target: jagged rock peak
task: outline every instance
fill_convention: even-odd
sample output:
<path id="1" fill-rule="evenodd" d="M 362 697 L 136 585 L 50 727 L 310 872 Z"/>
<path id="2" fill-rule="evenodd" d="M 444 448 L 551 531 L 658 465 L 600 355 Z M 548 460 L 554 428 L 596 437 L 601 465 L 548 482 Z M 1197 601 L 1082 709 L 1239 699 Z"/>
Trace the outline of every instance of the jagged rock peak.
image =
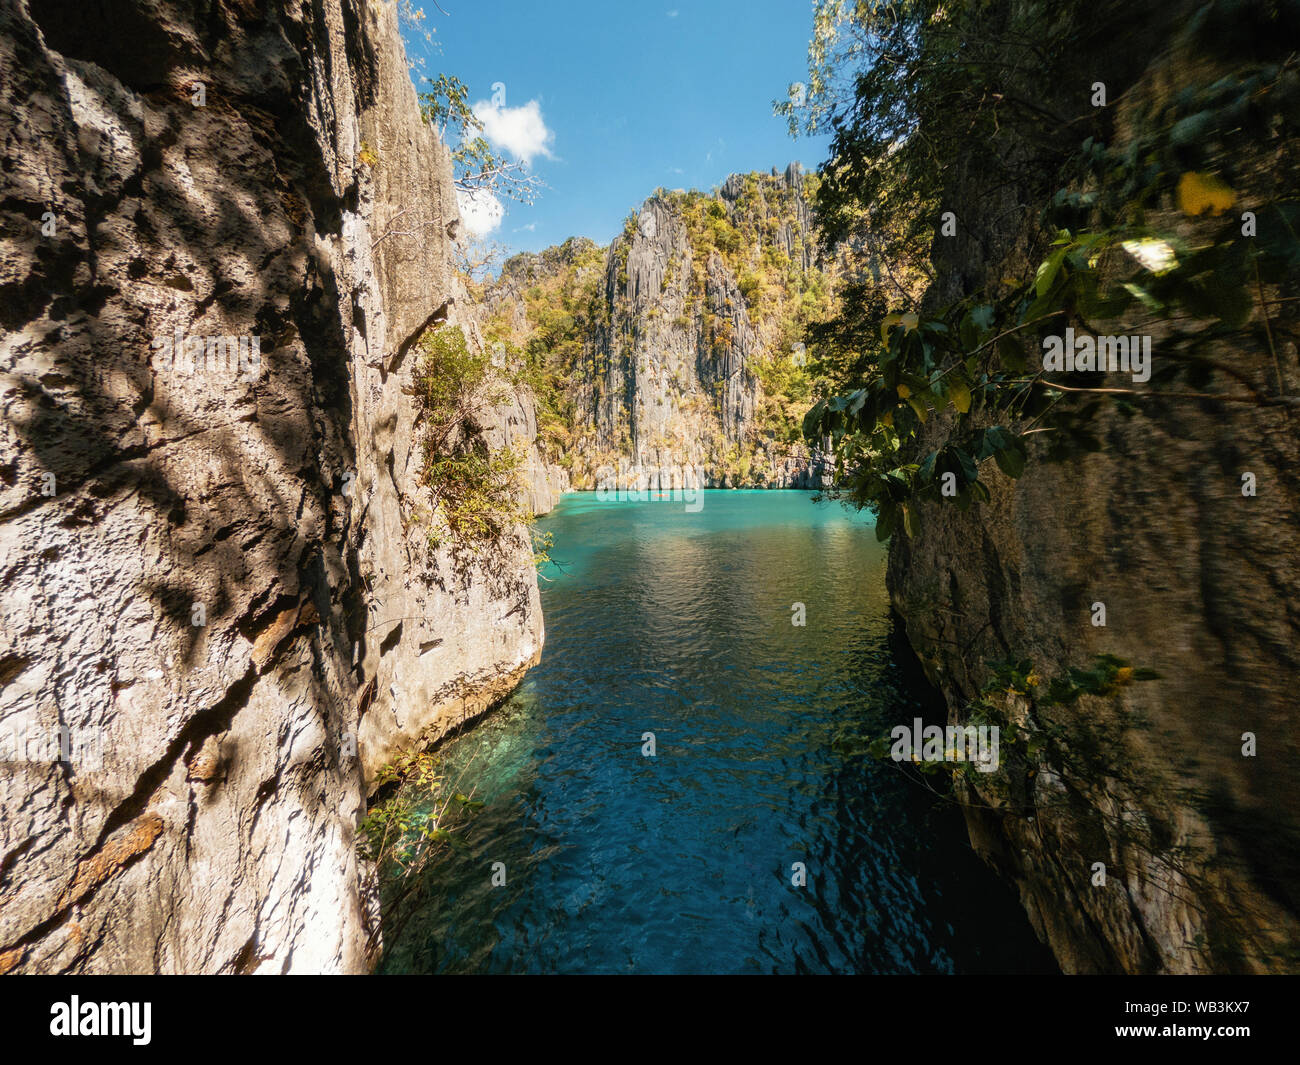
<path id="1" fill-rule="evenodd" d="M 798 435 L 808 371 L 799 332 L 807 316 L 831 313 L 840 266 L 833 254 L 822 264 L 804 170 L 797 164 L 734 175 L 714 191 L 657 189 L 632 210 L 604 253 L 587 243 L 570 243 L 537 255 L 516 257 L 487 296 L 494 330 L 531 356 L 551 383 L 540 418 L 549 460 L 570 473 L 574 487 L 596 487 L 626 459 L 655 483 L 670 483 L 675 471 L 690 470 L 700 484 L 726 486 L 812 487 L 822 482 L 823 468 Z"/>
<path id="2" fill-rule="evenodd" d="M 775 167 L 771 168 L 769 174 L 764 176 L 779 179 L 784 188 L 792 192 L 803 193 L 805 172 L 799 161 L 791 161 L 782 173 Z M 758 176 L 760 172 L 732 173 L 719 188 L 719 195 L 731 205 L 739 201 L 749 180 Z"/>
<path id="3" fill-rule="evenodd" d="M 548 247 L 540 252 L 524 252 L 511 257 L 502 265 L 502 276 L 525 281 L 536 279 L 538 275 L 549 275 L 580 260 L 586 254 L 601 247 L 588 237 L 575 236 L 568 239 L 560 245 Z"/>

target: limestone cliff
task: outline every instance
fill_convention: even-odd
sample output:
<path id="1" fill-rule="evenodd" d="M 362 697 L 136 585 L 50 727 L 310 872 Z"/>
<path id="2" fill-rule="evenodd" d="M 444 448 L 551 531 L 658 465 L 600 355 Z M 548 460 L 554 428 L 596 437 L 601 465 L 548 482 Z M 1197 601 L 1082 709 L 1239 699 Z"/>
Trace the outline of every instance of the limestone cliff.
<path id="1" fill-rule="evenodd" d="M 1294 972 L 1300 935 L 1300 792 L 1293 766 L 1300 709 L 1293 680 L 1300 669 L 1300 474 L 1294 409 L 1209 401 L 1145 402 L 1137 413 L 1103 405 L 1092 428 L 1102 450 L 1049 465 L 1040 443 L 1025 475 L 1014 483 L 992 472 L 993 499 L 966 512 L 930 506 L 917 537 L 894 536 L 888 577 L 895 604 L 930 676 L 947 695 L 954 722 L 988 677 L 989 660 L 1022 656 L 1050 676 L 1109 652 L 1158 671 L 1161 679 L 1132 687 L 1114 699 L 1083 699 L 1060 726 L 1068 737 L 1066 762 L 1044 762 L 1023 783 L 1021 810 L 975 790 L 967 816 L 973 843 L 1017 885 L 1033 922 L 1068 972 Z M 1184 2 L 1158 12 L 1115 4 L 1087 11 L 1089 30 L 1070 46 L 1078 69 L 1035 100 L 1059 114 L 1077 114 L 1079 86 L 1103 80 L 1111 93 L 1108 139 L 1122 148 L 1170 126 L 1176 100 L 1193 100 L 1244 62 L 1213 50 L 1252 30 L 1241 4 L 1225 14 L 1227 28 L 1206 36 L 1206 4 Z M 1027 176 L 988 195 L 981 174 L 965 171 L 947 186 L 944 203 L 959 219 L 957 238 L 934 242 L 937 283 L 927 299 L 941 305 L 998 276 L 1020 276 L 1043 256 L 1023 207 L 1043 195 Z M 1243 383 L 1265 395 L 1300 393 L 1293 302 L 1270 305 L 1272 337 L 1255 306 L 1253 342 L 1210 349 L 1234 373 L 1207 381 L 1205 388 L 1240 391 Z M 1294 142 L 1278 138 L 1234 157 L 1237 210 L 1294 195 L 1297 177 Z M 1285 46 L 1267 30 L 1245 50 L 1244 61 L 1263 63 Z M 1181 227 L 1192 247 L 1204 241 L 1213 222 L 1172 221 L 1168 216 L 1151 222 Z M 1015 38 L 1016 4 L 998 5 L 1005 37 Z M 1131 41 L 1162 42 L 1160 48 L 1114 46 L 1117 18 Z M 1262 486 L 1253 498 L 1241 492 L 1245 471 Z M 1022 175 L 1032 173 L 1037 147 L 1026 144 Z M 1144 323 L 1126 320 L 1113 333 L 1145 333 Z M 1246 732 L 1259 742 L 1255 757 L 1242 756 Z M 1105 627 L 1092 624 L 1097 602 L 1105 604 Z"/>
<path id="2" fill-rule="evenodd" d="M 201 4 L 195 0 L 116 0 L 89 6 L 67 0 L 0 0 L 0 110 L 5 153 L 0 218 L 0 433 L 0 972 L 362 971 L 377 945 L 373 895 L 354 843 L 370 777 L 395 751 L 431 739 L 501 698 L 538 656 L 543 635 L 531 546 L 521 526 L 478 553 L 429 548 L 417 521 L 416 415 L 407 391 L 417 337 L 443 320 L 477 335 L 449 262 L 449 233 L 457 217 L 447 152 L 420 118 L 392 3 Z M 525 393 L 483 429 L 505 440 L 533 432 Z"/>
<path id="3" fill-rule="evenodd" d="M 628 218 L 623 231 L 605 250 L 579 237 L 538 254 L 517 255 L 485 296 L 489 336 L 522 352 L 540 382 L 544 463 L 562 468 L 576 489 L 616 483 L 623 487 L 816 487 L 821 483 L 822 463 L 799 440 L 798 425 L 814 385 L 809 354 L 800 341 L 804 324 L 830 312 L 841 263 L 836 255 L 824 255 L 815 242 L 810 201 L 815 180 L 793 163 L 782 173 L 733 175 L 713 194 L 659 190 Z"/>

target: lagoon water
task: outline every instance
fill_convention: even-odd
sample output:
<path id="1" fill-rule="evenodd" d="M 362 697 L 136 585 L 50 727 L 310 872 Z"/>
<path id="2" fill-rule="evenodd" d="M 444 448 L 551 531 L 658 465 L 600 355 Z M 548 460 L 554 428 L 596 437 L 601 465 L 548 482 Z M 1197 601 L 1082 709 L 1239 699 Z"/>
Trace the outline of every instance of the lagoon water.
<path id="1" fill-rule="evenodd" d="M 680 501 L 602 502 L 589 494 L 569 495 L 539 525 L 555 535 L 542 591 L 547 633 L 544 658 L 507 705 L 445 749 L 449 774 L 486 803 L 464 835 L 468 846 L 443 856 L 428 870 L 400 924 L 387 922 L 382 972 L 902 973 L 1057 972 L 1049 953 L 1037 943 L 1012 890 L 983 865 L 969 847 L 959 811 L 894 766 L 865 754 L 865 741 L 917 716 L 944 720 L 891 622 L 884 582 L 885 554 L 866 517 L 800 492 L 710 491 L 696 513 Z M 505 863 L 505 886 L 491 883 L 496 862 Z M 796 602 L 805 607 L 806 625 L 792 625 Z M 794 886 L 795 862 L 806 868 L 806 885 Z M 655 757 L 644 756 L 645 733 L 654 733 Z"/>

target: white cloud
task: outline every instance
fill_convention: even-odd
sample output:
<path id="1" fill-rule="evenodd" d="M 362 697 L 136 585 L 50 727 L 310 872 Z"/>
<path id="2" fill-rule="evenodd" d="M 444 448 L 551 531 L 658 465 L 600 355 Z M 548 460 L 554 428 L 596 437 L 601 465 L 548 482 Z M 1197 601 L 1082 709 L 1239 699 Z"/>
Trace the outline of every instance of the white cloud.
<path id="1" fill-rule="evenodd" d="M 534 232 L 536 228 L 536 223 L 529 223 L 527 224 L 516 228 L 511 232 Z"/>
<path id="2" fill-rule="evenodd" d="M 504 215 L 504 208 L 500 200 L 489 191 L 480 189 L 465 191 L 457 189 L 457 202 L 462 221 L 472 236 L 481 237 L 498 228 Z"/>
<path id="3" fill-rule="evenodd" d="M 530 100 L 525 105 L 515 108 L 496 106 L 488 101 L 479 101 L 472 106 L 473 113 L 483 127 L 483 135 L 495 146 L 505 149 L 526 165 L 537 155 L 551 157 L 550 145 L 554 137 L 553 131 L 547 128 L 537 100 Z"/>
<path id="4" fill-rule="evenodd" d="M 666 12 L 667 18 L 676 18 L 679 13 L 677 9 L 673 9 Z"/>

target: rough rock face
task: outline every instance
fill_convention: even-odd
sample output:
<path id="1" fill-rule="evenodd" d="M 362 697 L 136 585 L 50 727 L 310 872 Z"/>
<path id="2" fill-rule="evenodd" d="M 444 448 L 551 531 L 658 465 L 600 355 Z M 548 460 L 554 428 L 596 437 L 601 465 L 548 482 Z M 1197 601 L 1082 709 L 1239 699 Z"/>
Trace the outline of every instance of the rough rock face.
<path id="1" fill-rule="evenodd" d="M 358 971 L 368 966 L 378 924 L 355 842 L 369 774 L 396 750 L 432 737 L 499 698 L 537 656 L 543 638 L 530 545 L 520 529 L 477 558 L 430 552 L 412 516 L 413 409 L 405 393 L 413 342 L 427 323 L 458 319 L 446 232 L 456 215 L 447 153 L 420 122 L 392 5 L 354 0 L 214 7 L 191 0 L 114 0 L 89 7 L 69 0 L 0 0 L 0 93 L 5 161 L 0 216 L 0 433 L 0 971 Z"/>
<path id="2" fill-rule="evenodd" d="M 993 473 L 993 500 L 968 512 L 928 509 L 917 538 L 895 537 L 888 576 L 895 605 L 932 680 L 948 697 L 953 722 L 987 677 L 984 662 L 1009 657 L 1031 659 L 1044 676 L 1087 664 L 1099 653 L 1114 653 L 1162 675 L 1111 700 L 1085 699 L 1072 709 L 1072 764 L 1044 766 L 1025 792 L 1035 816 L 985 807 L 983 794 L 966 813 L 973 843 L 1018 886 L 1031 919 L 1068 972 L 1294 972 L 1300 935 L 1300 787 L 1293 769 L 1300 710 L 1293 680 L 1300 671 L 1300 468 L 1295 410 L 1211 402 L 1149 404 L 1131 419 L 1104 407 L 1095 425 L 1105 449 L 1059 466 L 1036 462 L 1014 484 Z M 941 286 L 930 297 L 942 304 L 985 276 L 1016 275 L 1031 259 L 1023 234 L 1007 223 L 1017 202 L 1033 202 L 1022 189 L 982 198 L 977 175 L 963 175 L 946 200 L 964 223 L 959 240 L 934 245 Z M 1117 100 L 1116 144 L 1132 134 L 1153 98 L 1175 86 L 1210 83 L 1225 73 L 1180 42 L 1167 54 L 1108 53 L 1113 70 L 1098 70 Z M 1296 347 L 1287 342 L 1275 362 L 1262 342 L 1218 354 L 1263 392 L 1300 393 Z M 1272 155 L 1237 193 L 1245 205 L 1294 194 L 1294 181 Z M 1258 496 L 1243 497 L 1241 474 L 1257 475 Z M 1176 26 L 1188 22 L 1189 5 L 1163 13 Z M 1257 757 L 1241 756 L 1245 732 L 1257 736 Z M 1106 604 L 1106 627 L 1092 625 L 1094 602 Z M 1105 886 L 1093 882 L 1096 862 L 1106 864 Z M 1135 39 L 1166 39 L 1148 26 Z M 1295 321 L 1294 312 L 1279 304 L 1273 314 Z M 1114 331 L 1144 332 L 1138 322 Z M 1235 391 L 1235 380 L 1210 386 Z"/>
<path id="3" fill-rule="evenodd" d="M 528 390 L 520 388 L 505 425 L 504 443 L 509 446 L 522 447 L 525 455 L 521 476 L 527 509 L 535 516 L 547 515 L 557 504 L 561 496 L 572 489 L 569 471 L 549 460 L 538 439 L 537 415 L 535 402 Z"/>
<path id="4" fill-rule="evenodd" d="M 648 199 L 604 255 L 602 275 L 584 261 L 595 246 L 580 240 L 510 260 L 486 302 L 517 337 L 530 327 L 523 293 L 567 271 L 587 280 L 588 290 L 572 297 L 580 351 L 565 374 L 564 388 L 572 408 L 572 447 L 550 461 L 566 463 L 574 488 L 607 486 L 654 490 L 685 487 L 820 487 L 824 463 L 801 444 L 774 435 L 757 417 L 764 394 L 755 361 L 762 356 L 778 360 L 801 358 L 782 331 L 791 324 L 768 306 L 760 314 L 743 291 L 741 272 L 766 270 L 785 300 L 793 300 L 797 284 L 786 272 L 814 274 L 822 281 L 804 175 L 796 162 L 782 174 L 731 176 L 714 197 L 660 192 Z M 733 241 L 724 254 L 705 237 L 711 232 Z"/>

